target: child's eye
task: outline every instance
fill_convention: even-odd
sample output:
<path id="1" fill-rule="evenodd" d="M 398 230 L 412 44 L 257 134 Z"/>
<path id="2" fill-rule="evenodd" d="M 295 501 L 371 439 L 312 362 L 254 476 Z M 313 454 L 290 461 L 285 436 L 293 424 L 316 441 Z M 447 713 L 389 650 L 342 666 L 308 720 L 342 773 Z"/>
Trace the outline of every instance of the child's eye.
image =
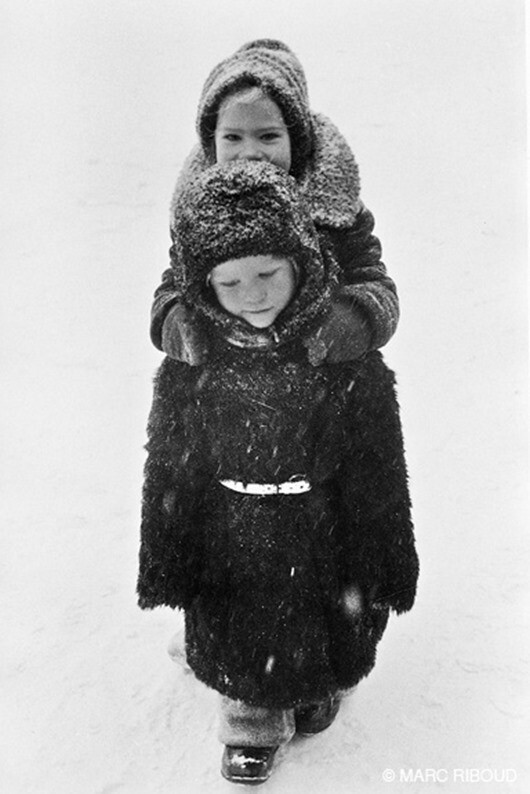
<path id="1" fill-rule="evenodd" d="M 239 280 L 231 280 L 233 281 L 222 282 L 218 282 L 217 285 L 218 286 L 225 289 L 230 289 L 235 287 L 239 284 Z"/>
<path id="2" fill-rule="evenodd" d="M 262 273 L 259 274 L 259 278 L 263 280 L 272 278 L 272 276 L 273 276 L 277 273 L 278 269 L 274 269 L 276 270 L 269 271 Z"/>
<path id="3" fill-rule="evenodd" d="M 222 136 L 224 141 L 232 142 L 236 142 L 240 140 L 240 136 L 234 133 L 227 133 Z"/>
<path id="4" fill-rule="evenodd" d="M 269 132 L 271 133 L 266 133 L 261 136 L 261 139 L 266 142 L 273 142 L 280 138 L 281 137 L 279 133 L 273 132 Z"/>

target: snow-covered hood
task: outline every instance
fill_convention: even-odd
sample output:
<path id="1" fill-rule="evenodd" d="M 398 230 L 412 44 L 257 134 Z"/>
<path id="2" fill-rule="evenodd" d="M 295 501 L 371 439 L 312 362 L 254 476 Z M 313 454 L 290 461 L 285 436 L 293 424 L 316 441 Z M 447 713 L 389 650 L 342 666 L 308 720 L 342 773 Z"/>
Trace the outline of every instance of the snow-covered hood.
<path id="1" fill-rule="evenodd" d="M 253 347 L 275 346 L 307 331 L 329 307 L 331 293 L 336 284 L 336 266 L 332 256 L 321 252 L 320 242 L 307 205 L 293 178 L 272 164 L 253 161 L 240 161 L 195 171 L 175 197 L 173 220 L 173 233 L 179 266 L 178 276 L 184 301 L 235 344 Z M 296 262 L 299 277 L 297 291 L 289 306 L 279 315 L 273 327 L 265 330 L 257 329 L 221 309 L 207 284 L 208 273 L 219 263 L 235 258 L 268 254 L 291 258 Z"/>
<path id="2" fill-rule="evenodd" d="M 256 87 L 273 100 L 280 109 L 291 138 L 292 173 L 298 177 L 312 151 L 313 137 L 306 79 L 301 63 L 288 46 L 278 40 L 268 39 L 258 39 L 242 46 L 233 54 L 216 65 L 205 81 L 198 106 L 196 128 L 203 149 L 207 156 L 213 152 L 218 110 L 224 98 L 251 87 Z"/>

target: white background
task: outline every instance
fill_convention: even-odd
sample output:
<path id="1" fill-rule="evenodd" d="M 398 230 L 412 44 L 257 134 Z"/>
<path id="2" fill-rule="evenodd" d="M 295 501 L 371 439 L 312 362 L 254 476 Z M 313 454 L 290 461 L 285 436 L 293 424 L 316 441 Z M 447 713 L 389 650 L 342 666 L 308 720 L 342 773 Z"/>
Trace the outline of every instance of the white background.
<path id="1" fill-rule="evenodd" d="M 143 614 L 136 606 L 135 587 L 143 448 L 153 373 L 161 357 L 147 339 L 151 295 L 167 262 L 169 199 L 178 169 L 194 139 L 194 116 L 200 88 L 211 67 L 247 40 L 268 35 L 285 40 L 306 68 L 312 107 L 329 115 L 347 136 L 360 164 L 365 202 L 375 215 L 388 269 L 399 286 L 402 322 L 385 355 L 398 377 L 422 570 L 417 604 L 411 613 L 391 620 L 374 669 L 326 734 L 290 745 L 264 790 L 272 792 L 528 792 L 528 525 L 526 463 L 526 330 L 524 8 L 519 0 L 113 0 L 2 0 L 0 11 L 3 193 L 1 303 L 1 650 L 0 789 L 7 794 L 159 794 L 233 791 L 219 776 L 220 747 L 215 736 L 215 697 L 169 661 L 164 646 L 181 619 L 167 609 Z M 501 778 L 507 768 L 517 772 L 514 784 L 488 782 L 491 769 Z M 459 770 L 481 770 L 482 783 L 462 782 Z M 383 782 L 384 769 L 394 770 L 396 782 Z M 416 783 L 403 779 L 413 769 Z"/>

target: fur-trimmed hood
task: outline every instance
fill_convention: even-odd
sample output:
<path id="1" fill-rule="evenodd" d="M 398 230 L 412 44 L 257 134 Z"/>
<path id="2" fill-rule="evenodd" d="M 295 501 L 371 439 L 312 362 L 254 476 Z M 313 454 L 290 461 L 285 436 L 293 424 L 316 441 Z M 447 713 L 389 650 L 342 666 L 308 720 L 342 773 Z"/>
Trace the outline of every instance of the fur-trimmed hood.
<path id="1" fill-rule="evenodd" d="M 212 157 L 214 148 L 214 137 L 219 107 L 224 99 L 254 86 L 272 99 L 279 108 L 290 133 L 292 161 L 291 171 L 296 177 L 300 174 L 313 149 L 313 137 L 307 85 L 302 65 L 292 51 L 282 42 L 270 39 L 258 39 L 242 46 L 233 54 L 214 67 L 204 84 L 198 107 L 196 127 L 200 142 L 206 155 Z"/>
<path id="2" fill-rule="evenodd" d="M 316 225 L 334 228 L 345 228 L 353 226 L 361 206 L 360 193 L 360 181 L 358 167 L 350 147 L 346 140 L 335 125 L 324 114 L 312 114 L 314 135 L 314 148 L 313 153 L 298 181 L 300 188 L 308 203 L 313 221 Z"/>
<path id="3" fill-rule="evenodd" d="M 258 87 L 278 105 L 289 131 L 292 160 L 291 173 L 299 182 L 310 205 L 314 222 L 335 227 L 351 226 L 359 209 L 359 180 L 357 166 L 349 146 L 336 127 L 325 116 L 311 112 L 306 79 L 302 66 L 294 53 L 282 42 L 269 39 L 260 39 L 244 45 L 214 68 L 205 82 L 199 103 L 196 124 L 201 150 L 207 163 L 212 164 L 215 158 L 213 141 L 219 107 L 224 98 L 250 86 Z"/>
<path id="4" fill-rule="evenodd" d="M 282 170 L 269 163 L 243 160 L 210 167 L 193 175 L 176 198 L 173 227 L 182 298 L 201 317 L 234 343 L 247 347 L 276 346 L 308 332 L 329 309 L 332 291 L 337 287 L 337 267 L 334 259 L 321 250 L 320 242 L 308 208 L 294 179 Z M 228 260 L 257 255 L 271 255 L 291 259 L 297 270 L 298 282 L 295 296 L 269 329 L 257 329 L 221 309 L 207 283 L 208 273 L 217 265 Z"/>

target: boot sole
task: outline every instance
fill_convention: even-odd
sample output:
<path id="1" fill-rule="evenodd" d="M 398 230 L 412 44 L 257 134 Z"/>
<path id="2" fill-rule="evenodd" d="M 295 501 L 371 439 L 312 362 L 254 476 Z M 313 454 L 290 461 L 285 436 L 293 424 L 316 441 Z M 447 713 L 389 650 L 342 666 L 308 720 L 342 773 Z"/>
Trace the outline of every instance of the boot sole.
<path id="1" fill-rule="evenodd" d="M 304 731 L 298 730 L 296 731 L 296 735 L 303 737 L 310 737 L 318 735 L 323 732 L 327 730 L 331 726 L 332 722 L 330 724 L 318 730 L 314 731 Z"/>
<path id="2" fill-rule="evenodd" d="M 263 783 L 267 781 L 271 776 L 269 775 L 265 777 L 255 778 L 246 777 L 244 776 L 240 777 L 230 776 L 225 774 L 221 772 L 223 778 L 231 783 L 249 785 L 258 785 Z"/>

